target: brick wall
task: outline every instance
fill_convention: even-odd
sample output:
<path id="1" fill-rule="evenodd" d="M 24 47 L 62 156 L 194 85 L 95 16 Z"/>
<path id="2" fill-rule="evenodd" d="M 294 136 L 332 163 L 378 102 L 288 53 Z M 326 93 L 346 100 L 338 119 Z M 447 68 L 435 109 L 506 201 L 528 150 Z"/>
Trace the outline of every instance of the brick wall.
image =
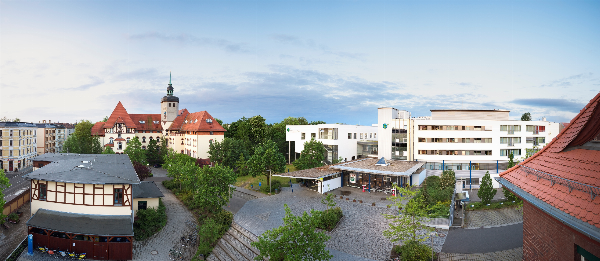
<path id="1" fill-rule="evenodd" d="M 580 261 L 580 257 L 576 253 L 576 245 L 578 245 L 594 255 L 600 257 L 600 242 L 595 241 L 571 228 L 529 203 L 525 201 L 523 212 L 523 260 L 571 260 Z"/>

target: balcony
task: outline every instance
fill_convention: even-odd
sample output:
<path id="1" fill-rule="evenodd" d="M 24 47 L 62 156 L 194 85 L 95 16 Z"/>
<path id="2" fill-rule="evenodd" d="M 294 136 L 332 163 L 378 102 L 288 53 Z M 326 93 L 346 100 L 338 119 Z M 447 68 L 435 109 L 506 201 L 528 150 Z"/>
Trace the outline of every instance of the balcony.
<path id="1" fill-rule="evenodd" d="M 513 130 L 508 130 L 508 134 L 513 134 L 516 132 Z"/>
<path id="2" fill-rule="evenodd" d="M 508 146 L 509 147 L 514 147 L 514 142 L 513 141 L 509 141 Z"/>

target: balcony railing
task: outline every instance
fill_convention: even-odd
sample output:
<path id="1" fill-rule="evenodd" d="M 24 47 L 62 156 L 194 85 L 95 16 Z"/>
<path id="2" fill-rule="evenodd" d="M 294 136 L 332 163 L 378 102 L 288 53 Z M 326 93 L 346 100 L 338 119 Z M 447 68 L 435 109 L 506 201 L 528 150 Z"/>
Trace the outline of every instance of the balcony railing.
<path id="1" fill-rule="evenodd" d="M 515 131 L 513 130 L 508 130 L 508 134 L 514 134 Z"/>

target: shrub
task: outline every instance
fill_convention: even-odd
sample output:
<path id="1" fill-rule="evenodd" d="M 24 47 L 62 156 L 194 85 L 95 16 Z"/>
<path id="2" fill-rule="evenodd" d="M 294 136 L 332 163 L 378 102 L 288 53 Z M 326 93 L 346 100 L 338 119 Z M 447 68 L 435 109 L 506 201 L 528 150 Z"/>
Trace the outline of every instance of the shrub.
<path id="1" fill-rule="evenodd" d="M 270 190 L 273 194 L 276 188 L 277 189 L 281 190 L 281 181 L 273 179 L 271 181 L 271 188 L 269 188 L 269 186 L 266 182 L 261 185 L 260 188 L 261 192 L 265 193 L 269 193 Z"/>
<path id="2" fill-rule="evenodd" d="M 497 190 L 493 188 L 492 181 L 490 176 L 489 171 L 487 171 L 483 178 L 481 183 L 480 188 L 477 193 L 477 196 L 482 200 L 480 201 L 484 204 L 489 204 L 495 195 L 497 191 Z"/>
<path id="3" fill-rule="evenodd" d="M 421 261 L 432 260 L 432 249 L 428 246 L 420 243 L 416 241 L 406 241 L 400 248 L 400 253 L 401 260 Z"/>
<path id="4" fill-rule="evenodd" d="M 15 221 L 15 222 L 19 220 L 19 216 L 15 213 L 12 213 L 8 215 L 8 218 L 13 221 Z"/>
<path id="5" fill-rule="evenodd" d="M 179 189 L 179 182 L 178 182 L 173 179 L 174 180 L 166 180 L 162 182 L 162 183 L 164 187 L 175 192 L 175 189 Z"/>
<path id="6" fill-rule="evenodd" d="M 433 218 L 448 218 L 449 216 L 450 201 L 441 202 L 441 201 L 433 205 L 428 208 L 428 217 Z"/>
<path id="7" fill-rule="evenodd" d="M 337 224 L 343 216 L 342 211 L 340 207 L 336 207 L 323 211 L 311 210 L 311 214 L 316 227 L 322 229 L 330 231 L 335 228 Z"/>
<path id="8" fill-rule="evenodd" d="M 138 162 L 133 162 L 133 166 L 140 180 L 144 180 L 150 176 L 151 172 L 150 168 L 148 166 Z"/>
<path id="9" fill-rule="evenodd" d="M 199 226 L 199 243 L 197 253 L 197 255 L 201 254 L 207 257 L 211 253 L 213 248 L 217 241 L 221 236 L 220 230 L 222 230 L 222 226 L 213 219 L 207 218 L 201 226 Z"/>
<path id="10" fill-rule="evenodd" d="M 159 207 L 157 208 L 141 209 L 136 212 L 136 217 L 134 223 L 134 231 L 135 239 L 139 241 L 144 240 L 151 236 L 157 232 L 165 226 L 167 219 L 166 208 L 161 199 L 159 199 Z"/>

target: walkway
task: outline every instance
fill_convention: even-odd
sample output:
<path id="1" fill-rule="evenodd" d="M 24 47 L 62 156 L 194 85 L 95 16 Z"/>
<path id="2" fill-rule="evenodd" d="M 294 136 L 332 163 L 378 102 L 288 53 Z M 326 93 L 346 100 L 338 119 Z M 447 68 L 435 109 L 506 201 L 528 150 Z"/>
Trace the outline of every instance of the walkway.
<path id="1" fill-rule="evenodd" d="M 17 210 L 23 213 L 18 224 L 6 223 L 9 227 L 8 231 L 7 229 L 0 228 L 0 260 L 5 260 L 11 253 L 22 241 L 26 237 L 27 233 L 27 228 L 26 223 L 30 217 L 30 202 L 26 202 L 22 207 Z"/>
<path id="2" fill-rule="evenodd" d="M 523 243 L 523 223 L 491 228 L 469 229 L 450 229 L 445 243 L 442 249 L 442 252 L 447 253 L 486 253 L 507 250 L 522 247 Z"/>
<path id="3" fill-rule="evenodd" d="M 338 198 L 334 199 L 338 206 L 342 208 L 344 217 L 332 232 L 326 232 L 332 238 L 325 244 L 334 256 L 334 260 L 386 260 L 389 256 L 392 245 L 389 239 L 384 237 L 382 232 L 388 228 L 389 221 L 383 217 L 383 213 L 392 214 L 396 211 L 385 207 L 390 202 L 385 200 L 385 194 L 379 195 L 359 192 L 357 190 L 348 195 L 349 200 Z M 308 212 L 312 209 L 323 210 L 327 207 L 319 202 L 323 196 L 294 184 L 294 192 L 292 193 L 290 188 L 282 188 L 281 194 L 249 201 L 234 215 L 234 221 L 241 226 L 256 235 L 260 235 L 266 231 L 283 225 L 283 218 L 285 213 L 283 204 L 287 204 L 291 208 L 293 215 L 301 215 L 304 211 Z M 447 230 L 442 232 L 443 236 L 436 236 L 434 240 L 434 247 L 439 252 L 444 243 Z M 351 202 L 354 198 L 363 199 L 365 203 Z M 372 201 L 376 202 L 376 206 L 371 206 Z"/>
<path id="4" fill-rule="evenodd" d="M 469 229 L 486 228 L 502 226 L 518 224 L 523 222 L 523 213 L 522 209 L 518 209 L 514 207 L 505 208 L 494 210 L 488 210 L 466 211 L 465 224 L 465 228 Z"/>

